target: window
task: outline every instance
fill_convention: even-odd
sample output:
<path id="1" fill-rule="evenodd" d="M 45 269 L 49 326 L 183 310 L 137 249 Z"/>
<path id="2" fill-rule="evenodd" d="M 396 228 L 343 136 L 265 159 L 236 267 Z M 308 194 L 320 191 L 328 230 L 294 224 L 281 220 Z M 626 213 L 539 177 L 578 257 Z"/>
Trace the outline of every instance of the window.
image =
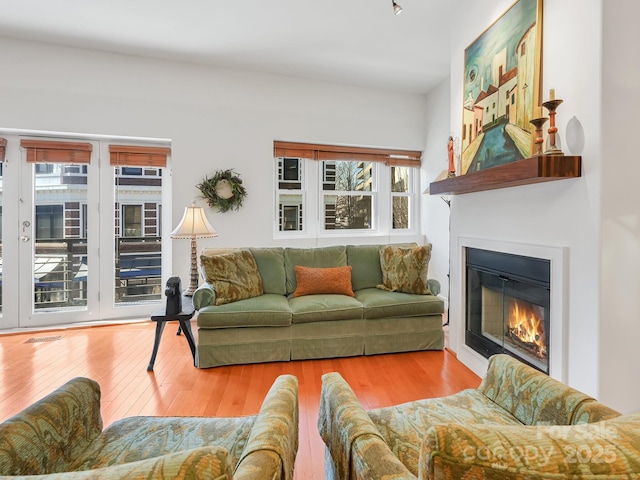
<path id="1" fill-rule="evenodd" d="M 166 166 L 170 148 L 130 145 L 109 145 L 110 163 L 113 168 L 114 180 L 115 215 L 114 232 L 116 240 L 115 247 L 115 267 L 117 274 L 115 289 L 115 304 L 120 305 L 157 300 L 161 298 L 162 286 L 162 254 L 162 171 Z"/>
<path id="2" fill-rule="evenodd" d="M 64 165 L 64 174 L 73 175 L 87 175 L 87 165 Z"/>
<path id="3" fill-rule="evenodd" d="M 138 176 L 142 175 L 142 168 L 136 167 L 122 167 L 121 170 L 121 174 L 124 175 Z"/>
<path id="4" fill-rule="evenodd" d="M 372 229 L 373 181 L 374 166 L 372 162 L 338 161 L 323 161 L 322 166 L 322 199 L 324 226 L 325 230 L 348 229 Z"/>
<path id="5" fill-rule="evenodd" d="M 81 238 L 87 238 L 88 214 L 88 210 L 87 205 L 85 202 L 81 207 Z"/>
<path id="6" fill-rule="evenodd" d="M 294 188 L 300 188 L 301 176 L 301 167 L 300 160 L 296 158 L 283 158 L 278 162 L 279 174 L 279 188 L 287 189 Z"/>
<path id="7" fill-rule="evenodd" d="M 421 152 L 294 143 L 275 141 L 274 145 L 276 188 L 275 200 L 276 216 L 275 234 L 310 237 L 335 234 L 340 231 L 348 231 L 352 234 L 385 234 L 396 231 L 413 229 L 417 222 L 417 199 L 420 160 Z"/>
<path id="8" fill-rule="evenodd" d="M 291 231 L 302 230 L 301 205 L 281 205 L 280 231 Z"/>
<path id="9" fill-rule="evenodd" d="M 279 158 L 277 161 L 277 176 L 278 230 L 281 231 L 301 231 L 303 228 L 302 216 L 303 202 L 303 190 L 302 159 L 294 158 Z"/>
<path id="10" fill-rule="evenodd" d="M 50 174 L 54 172 L 55 165 L 51 163 L 39 163 L 35 165 L 35 170 L 36 174 Z"/>
<path id="11" fill-rule="evenodd" d="M 123 236 L 128 237 L 142 237 L 142 205 L 123 205 L 122 210 L 123 232 Z"/>
<path id="12" fill-rule="evenodd" d="M 395 166 L 391 168 L 391 178 L 392 222 L 393 229 L 406 229 L 410 228 L 410 209 L 413 192 L 411 178 L 412 169 L 405 167 Z"/>
<path id="13" fill-rule="evenodd" d="M 53 239 L 64 239 L 64 234 L 63 225 L 64 221 L 63 216 L 63 205 L 36 205 L 35 217 L 36 221 L 36 240 Z"/>

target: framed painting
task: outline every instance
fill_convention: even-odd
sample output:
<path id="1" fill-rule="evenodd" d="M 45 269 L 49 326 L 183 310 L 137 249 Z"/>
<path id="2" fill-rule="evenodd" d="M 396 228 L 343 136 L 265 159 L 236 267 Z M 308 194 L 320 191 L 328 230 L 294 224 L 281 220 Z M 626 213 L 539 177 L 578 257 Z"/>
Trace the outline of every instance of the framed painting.
<path id="1" fill-rule="evenodd" d="M 518 0 L 476 39 L 465 49 L 464 74 L 463 121 L 460 146 L 461 152 L 459 169 L 460 175 L 508 163 L 533 155 L 535 129 L 529 121 L 540 116 L 542 28 L 542 0 Z"/>

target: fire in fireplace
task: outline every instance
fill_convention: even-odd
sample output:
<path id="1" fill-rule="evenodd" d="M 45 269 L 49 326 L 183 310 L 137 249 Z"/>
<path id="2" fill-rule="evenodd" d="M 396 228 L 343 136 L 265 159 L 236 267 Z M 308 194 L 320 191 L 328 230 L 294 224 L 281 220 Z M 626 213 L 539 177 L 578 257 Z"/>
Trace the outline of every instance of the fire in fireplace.
<path id="1" fill-rule="evenodd" d="M 549 260 L 471 248 L 466 248 L 466 344 L 487 358 L 496 353 L 507 353 L 544 372 L 549 374 L 550 274 L 550 264 Z"/>
<path id="2" fill-rule="evenodd" d="M 544 325 L 544 310 L 539 306 L 513 298 L 509 300 L 507 328 L 507 341 L 511 342 L 515 347 L 524 350 L 529 354 L 544 361 L 547 355 L 546 335 Z"/>

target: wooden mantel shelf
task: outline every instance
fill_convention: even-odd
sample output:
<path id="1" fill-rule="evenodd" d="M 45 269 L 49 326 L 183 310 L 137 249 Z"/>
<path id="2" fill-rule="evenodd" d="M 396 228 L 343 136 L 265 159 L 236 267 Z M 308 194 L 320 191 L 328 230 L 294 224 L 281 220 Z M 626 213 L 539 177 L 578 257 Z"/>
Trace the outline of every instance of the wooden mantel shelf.
<path id="1" fill-rule="evenodd" d="M 528 158 L 502 165 L 431 183 L 429 190 L 430 194 L 461 194 L 557 180 L 581 177 L 581 156 L 543 155 Z"/>

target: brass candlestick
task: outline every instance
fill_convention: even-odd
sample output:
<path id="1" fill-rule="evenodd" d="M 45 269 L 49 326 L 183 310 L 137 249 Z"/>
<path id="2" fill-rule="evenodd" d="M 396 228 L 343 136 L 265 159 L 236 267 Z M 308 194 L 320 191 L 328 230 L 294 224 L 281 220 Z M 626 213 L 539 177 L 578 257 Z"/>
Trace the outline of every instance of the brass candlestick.
<path id="1" fill-rule="evenodd" d="M 544 140 L 542 133 L 542 128 L 548 119 L 547 117 L 541 117 L 530 120 L 530 123 L 534 125 L 536 129 L 535 131 L 536 133 L 535 144 L 536 146 L 535 151 L 535 155 L 542 155 L 542 144 Z"/>
<path id="2" fill-rule="evenodd" d="M 547 101 L 542 104 L 549 112 L 550 126 L 548 130 L 549 136 L 549 145 L 547 149 L 544 153 L 546 155 L 563 155 L 563 153 L 556 145 L 556 134 L 558 130 L 555 125 L 555 121 L 556 109 L 563 101 L 559 99 L 556 99 Z"/>

